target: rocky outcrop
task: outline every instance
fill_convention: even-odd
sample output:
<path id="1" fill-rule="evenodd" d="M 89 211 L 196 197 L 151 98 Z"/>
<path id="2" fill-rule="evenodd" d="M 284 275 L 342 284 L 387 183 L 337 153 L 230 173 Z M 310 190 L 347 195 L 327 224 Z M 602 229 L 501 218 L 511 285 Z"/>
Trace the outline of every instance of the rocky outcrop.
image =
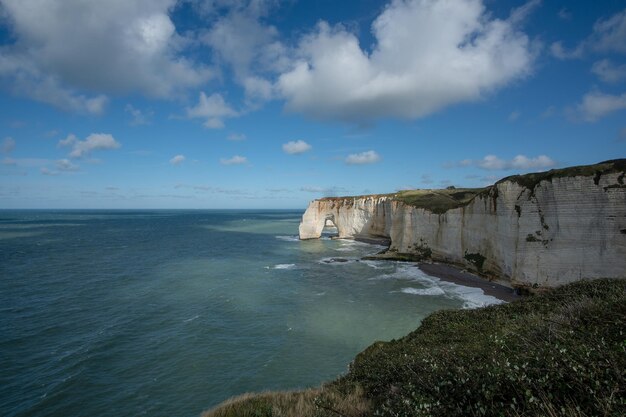
<path id="1" fill-rule="evenodd" d="M 552 287 L 582 279 L 626 277 L 626 187 L 625 183 L 626 159 L 591 166 L 570 168 L 507 178 L 480 192 L 458 207 L 446 209 L 430 207 L 422 202 L 411 204 L 398 195 L 369 196 L 319 199 L 311 202 L 303 216 L 299 230 L 301 239 L 319 238 L 327 219 L 333 222 L 340 238 L 388 238 L 391 242 L 388 253 L 435 260 L 461 266 L 516 287 Z"/>

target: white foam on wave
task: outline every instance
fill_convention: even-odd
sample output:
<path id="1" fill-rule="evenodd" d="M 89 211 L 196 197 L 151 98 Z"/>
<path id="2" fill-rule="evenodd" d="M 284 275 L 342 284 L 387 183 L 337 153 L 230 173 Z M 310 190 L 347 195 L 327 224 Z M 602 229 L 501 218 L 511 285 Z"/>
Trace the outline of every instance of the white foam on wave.
<path id="1" fill-rule="evenodd" d="M 342 247 L 337 248 L 333 249 L 336 251 L 343 252 L 353 252 L 355 249 L 352 247 L 348 246 L 344 246 Z"/>
<path id="2" fill-rule="evenodd" d="M 299 242 L 300 240 L 298 236 L 292 235 L 279 235 L 274 237 L 277 238 L 277 239 L 290 242 Z"/>
<path id="3" fill-rule="evenodd" d="M 389 262 L 387 261 L 364 260 L 363 260 L 361 262 L 366 265 L 374 269 L 385 269 L 389 267 Z"/>
<path id="4" fill-rule="evenodd" d="M 281 270 L 292 269 L 296 267 L 296 264 L 278 264 L 274 266 L 273 266 L 272 270 L 273 269 Z"/>
<path id="5" fill-rule="evenodd" d="M 446 281 L 428 275 L 412 264 L 398 264 L 395 272 L 378 276 L 377 279 L 397 279 L 410 280 L 420 284 L 423 288 L 415 288 L 411 287 L 403 288 L 401 292 L 409 294 L 427 296 L 443 296 L 459 300 L 463 302 L 462 309 L 470 309 L 482 307 L 490 305 L 506 303 L 504 301 L 492 296 L 485 294 L 481 288 L 469 287 Z"/>
<path id="6" fill-rule="evenodd" d="M 200 317 L 200 315 L 196 315 L 188 319 L 183 320 L 184 323 L 185 321 L 185 323 L 193 321 Z"/>
<path id="7" fill-rule="evenodd" d="M 407 288 L 403 288 L 400 292 L 409 294 L 429 296 L 434 296 L 445 295 L 445 291 L 439 287 L 421 288 L 415 288 L 409 287 Z"/>

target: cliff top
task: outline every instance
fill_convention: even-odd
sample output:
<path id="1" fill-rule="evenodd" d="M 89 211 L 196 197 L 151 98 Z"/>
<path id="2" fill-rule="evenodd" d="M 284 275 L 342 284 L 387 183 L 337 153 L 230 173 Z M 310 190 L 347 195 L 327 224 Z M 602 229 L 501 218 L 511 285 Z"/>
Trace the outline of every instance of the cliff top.
<path id="1" fill-rule="evenodd" d="M 616 159 L 598 163 L 598 164 L 578 166 L 568 167 L 559 169 L 555 169 L 543 172 L 517 175 L 506 177 L 496 182 L 496 185 L 503 182 L 508 181 L 515 182 L 532 190 L 542 181 L 550 181 L 555 178 L 582 176 L 594 176 L 594 180 L 597 184 L 601 176 L 611 173 L 620 172 L 626 172 L 626 159 Z"/>
<path id="2" fill-rule="evenodd" d="M 626 173 L 626 159 L 617 159 L 597 163 L 599 164 L 568 167 L 541 172 L 509 176 L 497 181 L 494 185 L 481 188 L 461 188 L 449 187 L 445 189 L 421 189 L 401 191 L 396 193 L 338 197 L 326 197 L 319 200 L 326 201 L 339 201 L 351 199 L 387 197 L 418 208 L 422 208 L 437 214 L 442 214 L 449 210 L 467 205 L 478 195 L 486 195 L 497 185 L 507 181 L 513 182 L 532 190 L 542 181 L 551 181 L 555 178 L 582 176 L 593 176 L 597 185 L 602 175 L 619 172 Z M 624 176 L 620 176 L 619 183 L 624 184 Z"/>
<path id="3" fill-rule="evenodd" d="M 427 209 L 436 214 L 440 214 L 452 209 L 467 205 L 476 195 L 488 191 L 491 187 L 483 188 L 451 188 L 435 190 L 411 190 L 398 192 L 394 195 L 394 199 L 415 207 Z"/>

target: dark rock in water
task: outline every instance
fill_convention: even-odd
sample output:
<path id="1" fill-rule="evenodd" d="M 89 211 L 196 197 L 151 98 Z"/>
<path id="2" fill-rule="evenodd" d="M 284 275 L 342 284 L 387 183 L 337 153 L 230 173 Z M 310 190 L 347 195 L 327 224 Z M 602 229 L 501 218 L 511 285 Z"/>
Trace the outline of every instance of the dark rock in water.
<path id="1" fill-rule="evenodd" d="M 328 259 L 322 261 L 325 263 L 329 263 L 327 264 L 334 263 L 345 263 L 350 261 L 349 259 L 343 258 L 332 258 Z"/>

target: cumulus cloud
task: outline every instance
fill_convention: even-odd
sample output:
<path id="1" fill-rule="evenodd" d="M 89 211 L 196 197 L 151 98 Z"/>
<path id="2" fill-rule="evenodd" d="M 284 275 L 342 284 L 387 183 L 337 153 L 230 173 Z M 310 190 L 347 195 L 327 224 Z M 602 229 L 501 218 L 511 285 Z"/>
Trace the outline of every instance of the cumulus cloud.
<path id="1" fill-rule="evenodd" d="M 225 64 L 231 68 L 238 83 L 243 86 L 248 99 L 254 101 L 265 101 L 271 99 L 274 95 L 272 83 L 268 79 L 270 74 L 287 69 L 289 64 L 287 49 L 279 39 L 278 30 L 273 26 L 263 23 L 262 19 L 275 5 L 276 1 L 253 0 L 249 1 L 235 0 L 237 1 L 224 1 L 212 2 L 212 9 L 223 9 L 220 16 L 210 29 L 201 37 L 201 41 L 212 48 L 219 62 Z"/>
<path id="2" fill-rule="evenodd" d="M 206 119 L 204 126 L 211 129 L 220 129 L 224 127 L 223 119 L 226 118 L 236 117 L 240 114 L 230 107 L 225 101 L 221 94 L 215 93 L 209 96 L 208 96 L 202 91 L 199 96 L 199 100 L 197 105 L 187 109 L 187 118 L 201 118 Z"/>
<path id="3" fill-rule="evenodd" d="M 219 162 L 223 165 L 237 165 L 246 164 L 248 161 L 246 157 L 236 155 L 231 158 L 221 158 Z"/>
<path id="4" fill-rule="evenodd" d="M 290 141 L 282 145 L 283 151 L 288 154 L 299 154 L 304 153 L 312 149 L 311 145 L 302 140 L 295 141 Z"/>
<path id="5" fill-rule="evenodd" d="M 41 166 L 40 171 L 42 175 L 51 176 L 55 176 L 59 174 L 59 172 L 57 171 L 53 171 L 46 167 L 42 167 Z"/>
<path id="6" fill-rule="evenodd" d="M 380 158 L 379 154 L 372 150 L 364 152 L 355 154 L 351 154 L 346 157 L 345 162 L 350 165 L 355 165 L 370 164 L 378 162 Z"/>
<path id="7" fill-rule="evenodd" d="M 186 159 L 184 155 L 179 154 L 170 159 L 170 164 L 174 165 L 178 165 L 184 162 L 185 160 Z"/>
<path id="8" fill-rule="evenodd" d="M 375 43 L 371 53 L 362 49 L 356 36 L 341 26 L 332 26 L 325 22 L 319 23 L 316 30 L 302 39 L 298 46 L 295 59 L 290 70 L 281 74 L 277 82 L 277 89 L 286 100 L 286 108 L 291 111 L 301 112 L 318 119 L 329 119 L 362 123 L 376 118 L 391 117 L 412 119 L 425 116 L 457 103 L 479 100 L 488 93 L 526 75 L 531 71 L 534 55 L 530 40 L 519 28 L 519 24 L 537 2 L 530 2 L 527 6 L 513 11 L 508 20 L 494 19 L 486 10 L 481 0 L 455 0 L 443 1 L 421 0 L 393 0 L 375 20 L 372 27 Z"/>
<path id="9" fill-rule="evenodd" d="M 150 110 L 144 111 L 136 108 L 130 104 L 125 105 L 125 112 L 130 114 L 132 116 L 132 120 L 130 121 L 130 125 L 133 126 L 147 125 L 151 123 L 151 120 L 154 114 L 154 112 Z"/>
<path id="10" fill-rule="evenodd" d="M 598 91 L 593 91 L 584 95 L 581 102 L 577 104 L 575 108 L 569 110 L 569 115 L 575 119 L 579 119 L 588 122 L 594 122 L 614 112 L 626 109 L 626 93 L 619 95 L 606 94 Z"/>
<path id="11" fill-rule="evenodd" d="M 584 46 L 581 44 L 574 48 L 569 50 L 564 47 L 561 41 L 553 42 L 550 47 L 550 51 L 553 56 L 561 60 L 574 59 L 582 57 L 584 52 Z"/>
<path id="12" fill-rule="evenodd" d="M 79 166 L 73 163 L 68 159 L 61 159 L 56 161 L 56 166 L 57 170 L 62 171 L 70 172 L 79 170 Z"/>
<path id="13" fill-rule="evenodd" d="M 68 135 L 65 139 L 59 141 L 58 145 L 61 147 L 72 147 L 69 156 L 71 158 L 81 158 L 90 155 L 93 151 L 100 150 L 110 150 L 119 148 L 121 144 L 115 140 L 111 134 L 95 133 L 89 135 L 85 140 L 81 140 L 73 134 Z"/>
<path id="14" fill-rule="evenodd" d="M 14 139 L 11 137 L 5 137 L 3 140 L 1 146 L 0 144 L 0 149 L 2 153 L 7 154 L 11 153 L 15 148 L 16 143 Z"/>
<path id="15" fill-rule="evenodd" d="M 600 78 L 603 82 L 610 83 L 617 83 L 621 81 L 626 80 L 626 64 L 620 65 L 613 64 L 610 60 L 604 59 L 594 63 L 591 70 L 594 74 Z"/>
<path id="16" fill-rule="evenodd" d="M 528 157 L 524 155 L 518 155 L 510 160 L 502 159 L 495 155 L 486 155 L 483 159 L 474 161 L 474 160 L 467 159 L 459 162 L 457 166 L 475 166 L 482 169 L 489 170 L 511 170 L 515 169 L 519 170 L 536 169 L 544 169 L 556 166 L 556 162 L 546 155 L 540 155 L 536 157 Z"/>
<path id="17" fill-rule="evenodd" d="M 570 49 L 565 48 L 560 41 L 556 42 L 551 45 L 551 52 L 556 58 L 563 59 L 568 59 L 579 58 L 589 51 L 597 52 L 626 54 L 626 9 L 606 19 L 600 19 L 594 24 L 592 33 L 589 37 Z"/>
<path id="18" fill-rule="evenodd" d="M 112 0 L 108 1 L 60 0 L 40 0 L 35 3 L 19 0 L 2 0 L 0 11 L 8 21 L 14 43 L 0 47 L 0 81 L 17 93 L 68 110 L 96 113 L 102 112 L 107 101 L 106 94 L 138 92 L 151 97 L 169 98 L 188 88 L 200 85 L 211 78 L 211 72 L 205 67 L 192 62 L 181 53 L 189 41 L 178 34 L 169 14 L 177 0 Z M 97 91 L 104 94 L 86 95 L 79 91 Z"/>
<path id="19" fill-rule="evenodd" d="M 521 116 L 521 112 L 516 110 L 509 114 L 508 119 L 509 122 L 513 122 L 517 121 L 520 117 Z"/>
<path id="20" fill-rule="evenodd" d="M 561 8 L 557 14 L 560 19 L 565 20 L 571 20 L 572 16 L 572 14 L 568 9 L 564 7 L 565 8 Z"/>
<path id="21" fill-rule="evenodd" d="M 238 134 L 232 133 L 226 138 L 230 141 L 243 141 L 247 139 L 246 135 L 244 134 Z"/>

